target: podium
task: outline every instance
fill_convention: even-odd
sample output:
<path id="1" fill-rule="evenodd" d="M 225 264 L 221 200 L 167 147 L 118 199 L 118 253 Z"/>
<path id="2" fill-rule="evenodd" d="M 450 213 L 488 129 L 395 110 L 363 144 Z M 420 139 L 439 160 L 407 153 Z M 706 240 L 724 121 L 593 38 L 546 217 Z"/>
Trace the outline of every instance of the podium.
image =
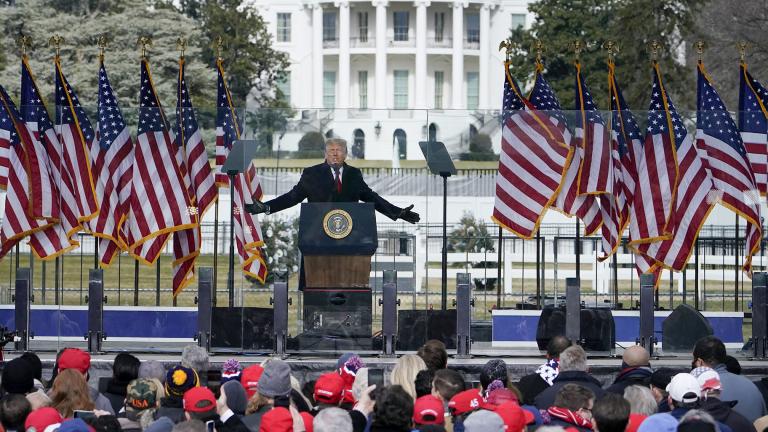
<path id="1" fill-rule="evenodd" d="M 371 258 L 378 246 L 377 230 L 374 205 L 370 203 L 326 202 L 325 203 L 302 203 L 299 224 L 299 248 L 302 254 L 304 277 L 304 300 L 303 304 L 304 334 L 304 345 L 310 344 L 317 349 L 371 348 L 372 300 L 370 284 Z"/>

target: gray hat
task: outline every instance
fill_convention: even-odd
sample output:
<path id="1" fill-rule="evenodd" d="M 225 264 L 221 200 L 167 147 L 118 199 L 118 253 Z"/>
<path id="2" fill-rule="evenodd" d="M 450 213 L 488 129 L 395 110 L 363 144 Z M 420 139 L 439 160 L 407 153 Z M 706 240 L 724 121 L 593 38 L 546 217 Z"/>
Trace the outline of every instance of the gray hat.
<path id="1" fill-rule="evenodd" d="M 264 370 L 258 382 L 258 393 L 264 396 L 271 398 L 278 396 L 287 396 L 291 393 L 290 374 L 291 372 L 290 367 L 287 363 L 279 359 L 272 359 L 264 364 Z"/>
<path id="2" fill-rule="evenodd" d="M 139 378 L 157 379 L 164 384 L 166 379 L 166 370 L 162 363 L 155 360 L 148 360 L 142 362 L 139 368 L 138 377 Z"/>
<path id="3" fill-rule="evenodd" d="M 243 416 L 246 410 L 248 400 L 245 389 L 239 381 L 233 381 L 227 381 L 222 385 L 221 390 L 226 396 L 226 404 L 236 415 Z"/>
<path id="4" fill-rule="evenodd" d="M 171 432 L 174 426 L 173 421 L 168 417 L 163 416 L 159 418 L 150 424 L 143 432 Z"/>
<path id="5" fill-rule="evenodd" d="M 479 410 L 469 415 L 463 423 L 465 432 L 504 432 L 505 428 L 504 422 L 500 416 L 495 412 L 484 410 Z"/>

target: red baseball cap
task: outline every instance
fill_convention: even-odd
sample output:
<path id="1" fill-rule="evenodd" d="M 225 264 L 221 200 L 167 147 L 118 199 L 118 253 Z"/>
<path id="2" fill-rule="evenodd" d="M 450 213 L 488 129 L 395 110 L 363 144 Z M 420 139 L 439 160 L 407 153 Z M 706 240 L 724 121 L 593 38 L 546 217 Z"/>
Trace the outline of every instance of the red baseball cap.
<path id="1" fill-rule="evenodd" d="M 451 398 L 448 405 L 451 415 L 456 416 L 470 412 L 480 408 L 482 399 L 480 392 L 476 389 L 470 389 L 458 393 Z"/>
<path id="2" fill-rule="evenodd" d="M 413 421 L 419 425 L 444 424 L 445 420 L 444 416 L 445 413 L 443 404 L 441 400 L 432 395 L 426 395 L 421 397 L 420 397 L 415 401 L 414 408 Z"/>
<path id="3" fill-rule="evenodd" d="M 525 431 L 526 425 L 534 421 L 534 414 L 520 407 L 517 402 L 510 401 L 496 406 L 495 412 L 503 419 L 507 432 L 518 432 Z"/>
<path id="4" fill-rule="evenodd" d="M 49 426 L 61 423 L 63 419 L 59 412 L 55 408 L 49 407 L 42 407 L 30 413 L 27 417 L 24 425 L 26 430 L 33 428 L 38 432 L 42 432 Z"/>
<path id="5" fill-rule="evenodd" d="M 67 369 L 75 369 L 85 375 L 90 367 L 91 356 L 88 353 L 76 348 L 66 348 L 59 357 L 58 362 L 58 370 L 61 371 Z"/>
<path id="6" fill-rule="evenodd" d="M 304 411 L 306 412 L 301 412 L 300 414 L 304 423 L 305 428 L 305 432 L 313 432 L 313 422 L 314 418 L 311 413 Z"/>
<path id="7" fill-rule="evenodd" d="M 255 364 L 243 369 L 240 377 L 241 383 L 245 389 L 249 399 L 257 392 L 258 382 L 264 370 L 262 366 L 257 364 Z"/>
<path id="8" fill-rule="evenodd" d="M 276 407 L 263 414 L 258 432 L 293 432 L 293 420 L 290 412 L 287 408 L 281 407 Z"/>
<path id="9" fill-rule="evenodd" d="M 343 378 L 337 372 L 332 372 L 321 375 L 317 380 L 315 384 L 313 395 L 316 402 L 335 405 L 341 401 L 345 383 Z"/>
<path id="10" fill-rule="evenodd" d="M 217 402 L 215 396 L 211 390 L 206 387 L 195 387 L 185 391 L 183 398 L 183 406 L 185 411 L 192 412 L 196 412 L 200 413 L 215 410 Z"/>

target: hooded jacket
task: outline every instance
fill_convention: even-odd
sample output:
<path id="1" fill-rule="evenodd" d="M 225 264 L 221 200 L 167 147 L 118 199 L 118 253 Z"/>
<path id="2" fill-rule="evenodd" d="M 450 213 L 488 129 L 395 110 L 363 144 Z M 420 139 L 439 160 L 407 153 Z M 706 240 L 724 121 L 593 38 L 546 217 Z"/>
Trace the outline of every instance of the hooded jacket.
<path id="1" fill-rule="evenodd" d="M 554 405 L 555 396 L 561 388 L 567 384 L 578 384 L 590 390 L 595 394 L 595 398 L 598 399 L 605 395 L 605 391 L 598 380 L 585 371 L 561 371 L 554 380 L 552 386 L 544 390 L 535 398 L 534 405 L 540 409 L 546 409 Z"/>

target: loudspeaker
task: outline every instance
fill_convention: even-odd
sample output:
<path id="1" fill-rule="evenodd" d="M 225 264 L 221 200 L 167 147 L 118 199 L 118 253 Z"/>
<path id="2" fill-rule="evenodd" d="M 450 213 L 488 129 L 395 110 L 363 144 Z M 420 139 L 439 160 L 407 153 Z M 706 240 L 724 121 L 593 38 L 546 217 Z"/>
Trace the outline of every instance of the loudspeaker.
<path id="1" fill-rule="evenodd" d="M 673 351 L 690 353 L 698 340 L 706 336 L 713 335 L 713 328 L 705 317 L 697 310 L 691 306 L 686 304 L 681 304 L 662 322 L 662 339 L 663 351 L 668 352 Z"/>
<path id="2" fill-rule="evenodd" d="M 305 289 L 304 294 L 304 321 L 305 333 L 339 337 L 370 337 L 372 332 L 372 299 L 370 289 L 350 290 L 321 290 Z"/>
<path id="3" fill-rule="evenodd" d="M 267 351 L 273 350 L 274 344 L 273 310 L 268 308 L 215 307 L 212 311 L 212 325 L 211 344 L 212 348 L 240 348 L 244 350 Z"/>
<path id="4" fill-rule="evenodd" d="M 615 325 L 611 310 L 602 308 L 582 308 L 580 312 L 580 331 L 582 346 L 585 350 L 598 351 L 611 351 L 615 344 Z M 566 308 L 549 305 L 542 309 L 537 328 L 536 339 L 539 350 L 545 350 L 550 339 L 557 335 L 566 335 Z"/>
<path id="5" fill-rule="evenodd" d="M 396 343 L 397 350 L 413 351 L 417 350 L 428 340 L 434 339 L 442 341 L 446 346 L 447 349 L 456 349 L 456 310 L 451 309 L 449 310 L 400 310 L 398 314 L 397 345 Z"/>

